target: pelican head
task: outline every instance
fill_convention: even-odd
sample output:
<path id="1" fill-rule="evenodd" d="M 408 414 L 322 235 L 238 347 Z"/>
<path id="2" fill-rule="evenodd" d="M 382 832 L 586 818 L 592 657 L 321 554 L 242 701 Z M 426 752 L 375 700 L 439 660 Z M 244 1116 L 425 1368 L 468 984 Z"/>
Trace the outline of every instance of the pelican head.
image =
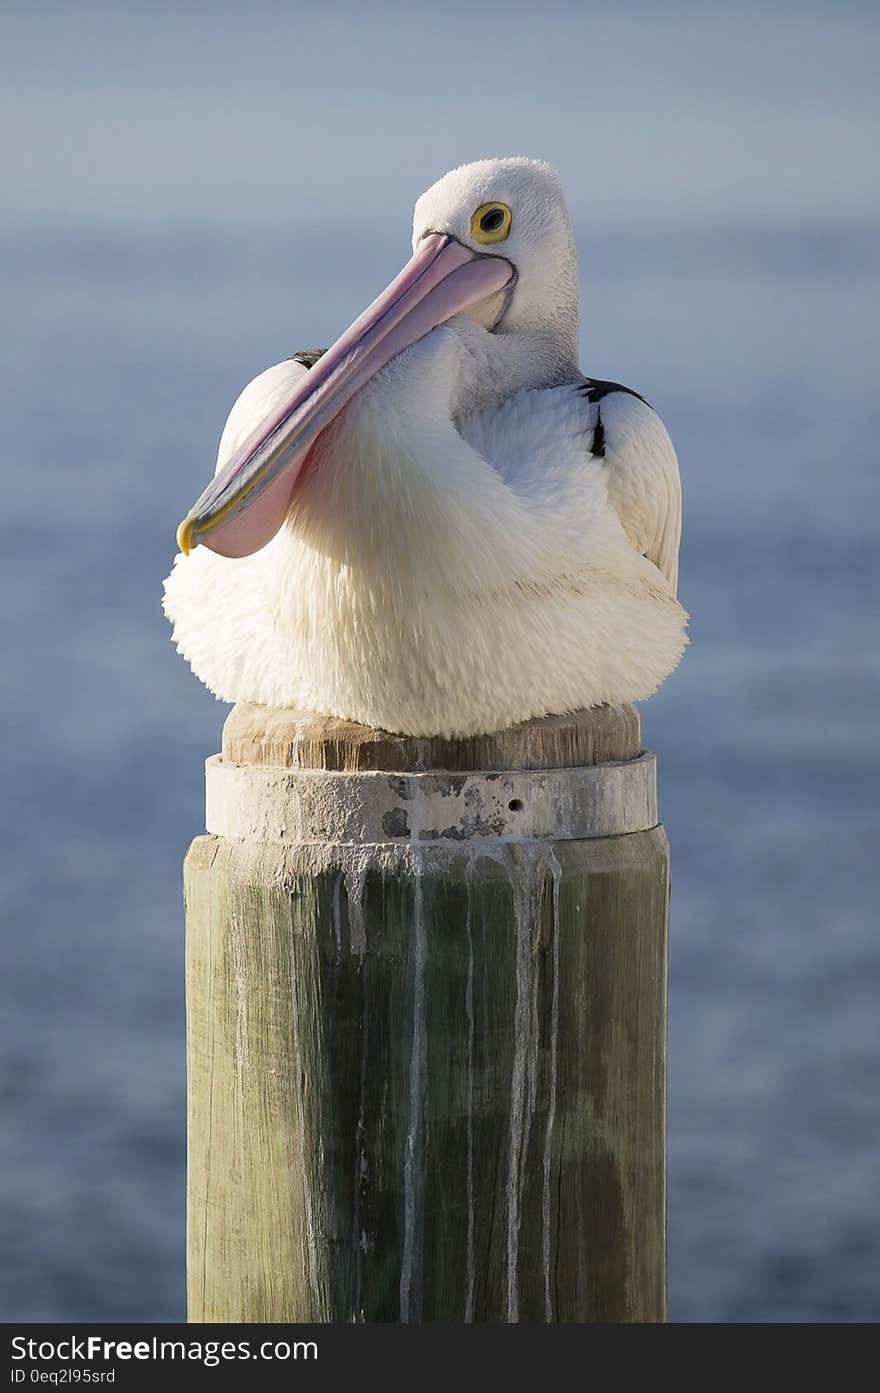
<path id="1" fill-rule="evenodd" d="M 444 176 L 420 197 L 414 211 L 412 259 L 294 387 L 279 409 L 255 430 L 206 488 L 178 529 L 178 544 L 184 553 L 201 544 L 225 556 L 244 557 L 264 546 L 280 529 L 313 444 L 353 397 L 393 359 L 440 326 L 461 316 L 495 338 L 499 351 L 515 343 L 519 358 L 547 363 L 546 383 L 575 375 L 578 316 L 577 262 L 569 218 L 555 172 L 544 163 L 523 158 L 485 160 L 459 167 Z"/>
<path id="2" fill-rule="evenodd" d="M 521 157 L 483 160 L 458 167 L 442 177 L 419 198 L 414 208 L 413 251 L 430 232 L 442 232 L 476 253 L 492 251 L 508 260 L 517 273 L 503 313 L 493 327 L 497 333 L 545 333 L 558 341 L 558 349 L 575 355 L 579 320 L 579 298 L 577 260 L 571 224 L 557 174 L 549 165 L 536 160 Z"/>

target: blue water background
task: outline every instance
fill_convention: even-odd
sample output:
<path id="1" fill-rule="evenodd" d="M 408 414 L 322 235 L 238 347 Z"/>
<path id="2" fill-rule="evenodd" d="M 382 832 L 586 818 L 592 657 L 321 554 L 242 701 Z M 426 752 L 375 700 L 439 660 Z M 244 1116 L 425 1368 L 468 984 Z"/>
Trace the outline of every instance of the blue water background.
<path id="1" fill-rule="evenodd" d="M 671 1311 L 676 1321 L 867 1321 L 880 1315 L 880 947 L 877 906 L 878 670 L 878 357 L 880 209 L 875 181 L 877 17 L 865 7 L 628 7 L 620 17 L 560 3 L 505 27 L 499 5 L 434 14 L 424 40 L 411 11 L 378 6 L 371 23 L 343 4 L 321 20 L 310 6 L 150 6 L 8 6 L 1 109 L 8 161 L 0 240 L 0 419 L 3 429 L 0 583 L 6 604 L 2 693 L 3 947 L 0 1173 L 0 1317 L 9 1320 L 183 1318 L 184 1085 L 180 858 L 202 823 L 202 765 L 225 715 L 174 653 L 159 605 L 176 523 L 209 474 L 225 413 L 243 383 L 269 363 L 335 336 L 406 258 L 409 205 L 424 184 L 458 159 L 516 149 L 558 161 L 575 214 L 585 290 L 584 365 L 595 375 L 631 383 L 659 407 L 679 448 L 686 504 L 680 592 L 692 615 L 692 646 L 679 670 L 642 712 L 647 743 L 661 755 L 663 817 L 673 848 L 669 1106 Z"/>

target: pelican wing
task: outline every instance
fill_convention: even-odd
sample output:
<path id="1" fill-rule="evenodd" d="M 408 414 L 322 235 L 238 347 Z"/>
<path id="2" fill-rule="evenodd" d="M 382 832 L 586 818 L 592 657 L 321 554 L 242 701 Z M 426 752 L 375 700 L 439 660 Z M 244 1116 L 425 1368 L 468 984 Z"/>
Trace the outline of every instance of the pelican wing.
<path id="1" fill-rule="evenodd" d="M 216 472 L 224 467 L 247 438 L 283 401 L 297 381 L 314 365 L 323 353 L 324 349 L 311 349 L 302 351 L 262 372 L 243 389 L 230 411 L 219 442 Z"/>
<path id="2" fill-rule="evenodd" d="M 668 433 L 659 417 L 639 394 L 619 384 L 588 378 L 582 391 L 589 414 L 592 433 L 591 454 L 605 460 L 609 498 L 632 545 L 656 565 L 676 593 L 681 525 L 681 491 L 678 461 Z"/>

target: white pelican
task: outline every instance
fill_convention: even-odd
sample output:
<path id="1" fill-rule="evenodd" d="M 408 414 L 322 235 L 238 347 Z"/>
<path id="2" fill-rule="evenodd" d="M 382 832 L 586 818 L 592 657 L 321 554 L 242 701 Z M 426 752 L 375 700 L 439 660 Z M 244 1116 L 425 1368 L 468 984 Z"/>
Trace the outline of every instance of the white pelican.
<path id="1" fill-rule="evenodd" d="M 677 459 L 662 421 L 636 392 L 582 375 L 577 360 L 579 296 L 576 254 L 569 218 L 555 171 L 542 162 L 512 157 L 467 164 L 444 175 L 415 204 L 412 258 L 395 279 L 324 355 L 303 354 L 269 368 L 246 387 L 233 407 L 220 440 L 216 474 L 178 530 L 181 554 L 165 584 L 165 606 L 179 651 L 218 698 L 327 713 L 396 732 L 463 736 L 498 729 L 531 717 L 648 697 L 676 665 L 685 645 L 686 614 L 675 598 L 681 510 Z"/>

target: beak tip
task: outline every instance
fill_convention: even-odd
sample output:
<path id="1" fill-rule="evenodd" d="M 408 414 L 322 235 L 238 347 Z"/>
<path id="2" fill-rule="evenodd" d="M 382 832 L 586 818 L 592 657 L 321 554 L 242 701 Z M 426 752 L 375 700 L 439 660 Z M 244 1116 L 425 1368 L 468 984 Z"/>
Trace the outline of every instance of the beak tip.
<path id="1" fill-rule="evenodd" d="M 188 515 L 180 524 L 177 529 L 176 540 L 179 551 L 188 556 L 193 548 L 193 533 L 195 528 L 196 520 L 193 515 Z"/>

